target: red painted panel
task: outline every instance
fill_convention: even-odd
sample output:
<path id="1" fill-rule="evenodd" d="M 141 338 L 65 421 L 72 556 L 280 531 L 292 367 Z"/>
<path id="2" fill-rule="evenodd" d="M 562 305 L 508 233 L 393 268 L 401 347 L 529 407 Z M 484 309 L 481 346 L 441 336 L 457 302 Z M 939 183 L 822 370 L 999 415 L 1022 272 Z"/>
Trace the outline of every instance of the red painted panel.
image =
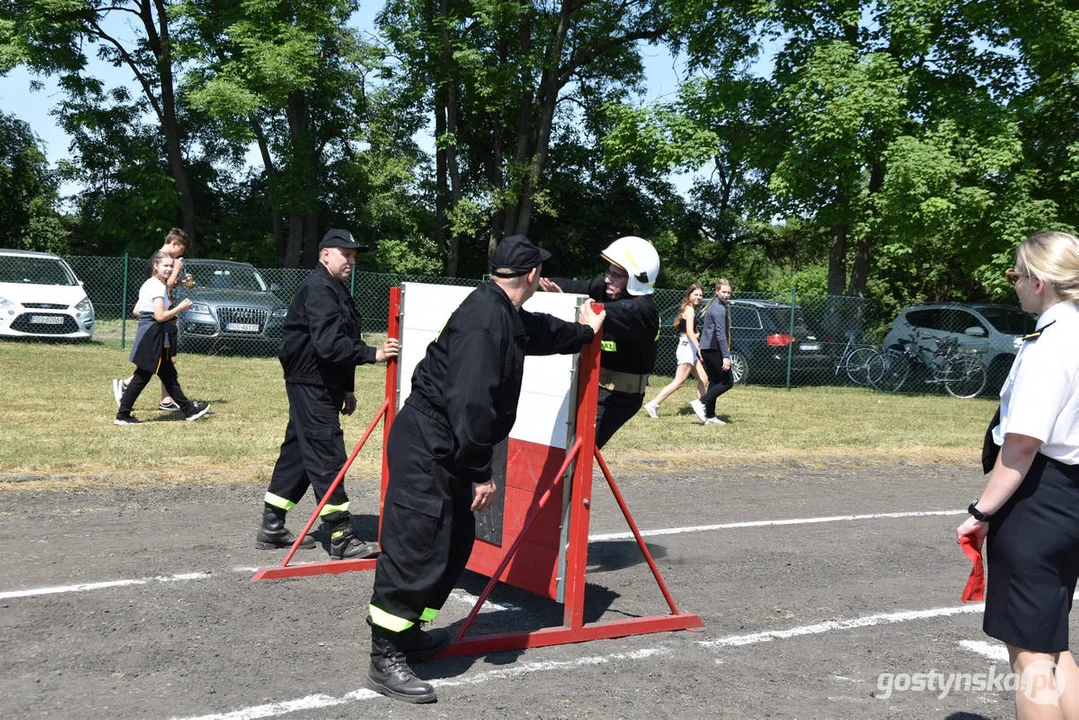
<path id="1" fill-rule="evenodd" d="M 501 547 L 477 540 L 467 568 L 477 573 L 489 576 L 496 570 L 504 555 L 521 531 L 525 521 L 551 483 L 565 459 L 564 450 L 510 438 L 507 449 L 507 463 Z M 502 581 L 553 600 L 557 589 L 558 555 L 561 515 L 561 491 L 553 494 L 537 516 L 504 575 Z"/>

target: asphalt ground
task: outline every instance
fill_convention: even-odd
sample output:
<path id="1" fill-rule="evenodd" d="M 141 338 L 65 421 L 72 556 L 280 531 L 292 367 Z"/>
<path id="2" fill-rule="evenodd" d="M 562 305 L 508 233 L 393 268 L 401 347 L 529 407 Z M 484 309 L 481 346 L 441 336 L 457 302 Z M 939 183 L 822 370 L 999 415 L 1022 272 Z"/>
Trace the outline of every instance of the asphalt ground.
<path id="1" fill-rule="evenodd" d="M 999 718 L 1014 714 L 1000 645 L 981 633 L 981 604 L 959 602 L 970 566 L 955 543 L 954 530 L 984 482 L 972 459 L 971 467 L 838 462 L 821 467 L 783 467 L 617 476 L 617 480 L 680 609 L 700 614 L 706 626 L 699 632 L 671 632 L 423 663 L 416 670 L 438 686 L 439 703 L 412 707 L 364 689 L 370 639 L 364 620 L 372 576 L 369 572 L 251 583 L 254 568 L 278 564 L 285 552 L 254 549 L 263 487 L 214 483 L 115 485 L 42 489 L 0 478 L 0 718 L 179 718 L 311 720 L 329 718 Z M 667 608 L 605 484 L 596 476 L 588 570 L 587 621 L 662 614 Z M 561 605 L 500 585 L 476 623 L 475 632 L 558 624 Z M 485 580 L 468 572 L 435 624 L 457 628 Z M 373 479 L 348 478 L 361 532 L 374 535 L 377 485 Z M 296 530 L 313 507 L 305 502 L 289 516 Z M 319 549 L 302 551 L 297 560 L 324 560 Z"/>

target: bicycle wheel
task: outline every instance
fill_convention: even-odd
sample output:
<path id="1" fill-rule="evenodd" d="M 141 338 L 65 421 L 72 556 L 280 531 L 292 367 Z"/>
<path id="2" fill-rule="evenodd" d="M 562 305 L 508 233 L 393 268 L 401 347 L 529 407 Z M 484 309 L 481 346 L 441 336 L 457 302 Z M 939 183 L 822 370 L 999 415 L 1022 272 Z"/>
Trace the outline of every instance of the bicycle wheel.
<path id="1" fill-rule="evenodd" d="M 956 398 L 973 398 L 980 394 L 985 387 L 987 380 L 987 372 L 984 365 L 976 358 L 969 355 L 955 355 L 946 361 L 943 372 L 944 386 L 947 392 Z"/>
<path id="2" fill-rule="evenodd" d="M 875 354 L 867 363 L 867 380 L 877 390 L 883 392 L 896 392 L 900 390 L 910 373 L 910 361 L 904 353 L 894 350 L 885 350 Z"/>
<path id="3" fill-rule="evenodd" d="M 854 349 L 847 357 L 845 365 L 846 372 L 851 382 L 857 385 L 866 385 L 869 383 L 868 374 L 868 365 L 869 361 L 877 352 L 876 348 L 867 346 Z"/>

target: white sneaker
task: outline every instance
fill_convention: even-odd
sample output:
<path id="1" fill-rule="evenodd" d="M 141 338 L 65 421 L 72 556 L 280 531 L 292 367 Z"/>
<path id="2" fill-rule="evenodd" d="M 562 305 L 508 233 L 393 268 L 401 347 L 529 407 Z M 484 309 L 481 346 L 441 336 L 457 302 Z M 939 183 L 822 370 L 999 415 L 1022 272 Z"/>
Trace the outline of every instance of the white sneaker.
<path id="1" fill-rule="evenodd" d="M 658 406 L 653 403 L 646 403 L 643 407 L 646 412 L 650 418 L 654 419 L 658 419 Z"/>
<path id="2" fill-rule="evenodd" d="M 717 417 L 707 418 L 704 422 L 705 425 L 709 424 L 726 425 L 725 421 L 722 420 Z"/>
<path id="3" fill-rule="evenodd" d="M 706 417 L 705 408 L 702 401 L 696 399 L 689 402 L 689 404 L 695 414 L 701 423 L 706 423 Z"/>
<path id="4" fill-rule="evenodd" d="M 117 405 L 119 407 L 121 403 L 123 394 L 126 390 L 127 383 L 120 379 L 113 379 L 112 383 L 114 398 Z"/>

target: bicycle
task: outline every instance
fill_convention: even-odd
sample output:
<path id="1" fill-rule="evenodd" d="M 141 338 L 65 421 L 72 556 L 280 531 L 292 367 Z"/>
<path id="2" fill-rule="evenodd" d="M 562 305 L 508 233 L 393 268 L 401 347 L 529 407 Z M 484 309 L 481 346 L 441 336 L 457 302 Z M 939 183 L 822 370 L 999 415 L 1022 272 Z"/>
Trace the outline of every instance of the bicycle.
<path id="1" fill-rule="evenodd" d="M 987 381 L 987 372 L 983 363 L 972 353 L 959 352 L 958 338 L 951 338 L 942 341 L 933 337 L 938 346 L 931 352 L 922 345 L 919 333 L 915 332 L 913 338 L 900 340 L 901 348 L 890 348 L 877 353 L 867 362 L 867 374 L 870 384 L 880 392 L 899 392 L 914 369 L 928 371 L 925 383 L 942 385 L 949 394 L 958 398 L 970 398 L 978 396 L 984 389 Z"/>
<path id="2" fill-rule="evenodd" d="M 847 333 L 848 341 L 842 352 L 836 361 L 834 374 L 837 379 L 844 370 L 851 382 L 857 385 L 869 385 L 868 368 L 869 360 L 879 351 L 875 346 L 859 345 L 854 344 L 855 333 Z"/>

